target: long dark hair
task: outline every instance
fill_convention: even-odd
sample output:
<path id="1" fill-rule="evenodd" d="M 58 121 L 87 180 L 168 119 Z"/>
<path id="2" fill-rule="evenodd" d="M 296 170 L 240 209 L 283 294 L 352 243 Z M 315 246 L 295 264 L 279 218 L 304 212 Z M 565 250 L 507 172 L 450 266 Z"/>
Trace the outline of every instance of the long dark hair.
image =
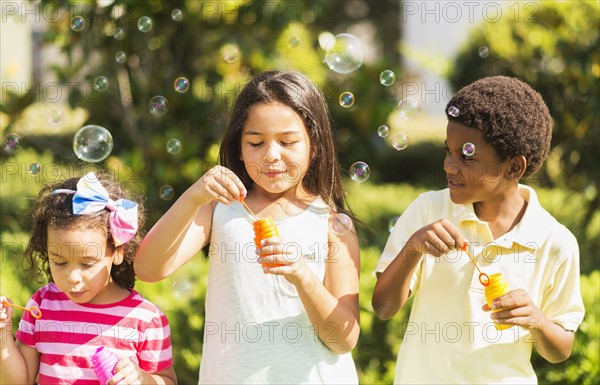
<path id="1" fill-rule="evenodd" d="M 82 215 L 74 215 L 72 211 L 72 204 L 73 194 L 59 193 L 54 195 L 52 191 L 59 189 L 76 190 L 80 176 L 60 182 L 45 186 L 40 192 L 28 216 L 31 222 L 31 234 L 26 248 L 24 252 L 24 265 L 26 270 L 32 270 L 39 282 L 44 274 L 49 282 L 53 282 L 49 266 L 48 247 L 48 228 L 63 229 L 70 229 L 81 228 L 97 230 L 105 232 L 107 236 L 107 247 L 115 249 L 122 249 L 124 257 L 121 265 L 112 265 L 111 276 L 114 281 L 121 286 L 128 289 L 133 288 L 135 283 L 135 275 L 133 267 L 133 260 L 143 236 L 142 231 L 138 230 L 134 238 L 122 245 L 115 248 L 109 226 L 109 210 L 101 210 L 95 213 Z M 108 174 L 95 172 L 97 178 L 109 194 L 110 199 L 116 200 L 122 198 L 136 201 L 138 205 L 138 220 L 139 230 L 144 228 L 145 216 L 143 204 L 121 189 L 120 185 Z"/>
<path id="2" fill-rule="evenodd" d="M 302 181 L 303 187 L 310 193 L 320 197 L 331 207 L 339 211 L 345 211 L 346 203 L 340 173 L 340 169 L 336 154 L 330 116 L 324 97 L 314 84 L 303 74 L 292 71 L 268 71 L 258 75 L 245 85 L 237 97 L 231 111 L 231 117 L 221 143 L 219 157 L 221 165 L 231 170 L 239 177 L 246 187 L 250 187 L 254 183 L 247 172 L 243 162 L 240 158 L 242 130 L 250 108 L 257 103 L 281 103 L 293 109 L 303 120 L 306 126 L 310 140 L 310 160 L 308 169 Z"/>

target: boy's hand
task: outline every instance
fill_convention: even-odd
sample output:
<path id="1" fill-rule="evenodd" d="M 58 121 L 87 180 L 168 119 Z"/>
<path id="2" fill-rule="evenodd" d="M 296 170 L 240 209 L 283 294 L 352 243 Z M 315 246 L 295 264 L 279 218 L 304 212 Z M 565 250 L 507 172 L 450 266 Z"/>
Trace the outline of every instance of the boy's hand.
<path id="1" fill-rule="evenodd" d="M 466 242 L 455 225 L 444 218 L 418 229 L 409 239 L 407 243 L 407 251 L 413 254 L 429 254 L 438 257 L 448 253 L 450 251 L 460 249 Z"/>
<path id="2" fill-rule="evenodd" d="M 544 313 L 535 305 L 526 291 L 522 289 L 517 289 L 497 298 L 492 301 L 492 309 L 486 304 L 481 308 L 485 311 L 489 311 L 499 309 L 503 309 L 491 314 L 491 318 L 500 324 L 507 324 L 520 326 L 532 332 L 540 329 L 549 321 Z"/>
<path id="3" fill-rule="evenodd" d="M 13 302 L 5 296 L 0 296 L 0 330 L 5 328 L 10 325 L 12 325 L 12 317 L 14 310 L 11 306 L 4 306 L 2 303 L 5 301 L 9 303 Z"/>
<path id="4" fill-rule="evenodd" d="M 208 170 L 194 185 L 194 194 L 201 206 L 214 200 L 226 204 L 230 204 L 237 200 L 246 196 L 247 192 L 245 187 L 238 176 L 232 171 L 225 167 L 217 165 Z"/>

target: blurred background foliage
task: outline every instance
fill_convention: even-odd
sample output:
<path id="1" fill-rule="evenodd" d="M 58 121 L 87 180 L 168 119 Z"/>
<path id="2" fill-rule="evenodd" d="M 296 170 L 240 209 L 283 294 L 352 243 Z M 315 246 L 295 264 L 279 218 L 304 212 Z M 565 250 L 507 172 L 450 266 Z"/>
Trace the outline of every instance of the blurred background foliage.
<path id="1" fill-rule="evenodd" d="M 22 137 L 19 151 L 2 150 L 0 232 L 1 253 L 0 292 L 9 294 L 16 303 L 24 303 L 40 284 L 23 275 L 18 261 L 27 241 L 27 209 L 43 184 L 98 168 L 112 170 L 124 186 L 144 195 L 152 223 L 166 211 L 174 199 L 216 162 L 219 138 L 227 122 L 229 104 L 251 75 L 270 69 L 295 69 L 306 73 L 323 91 L 333 116 L 339 160 L 343 170 L 359 159 L 369 163 L 372 177 L 362 185 L 346 180 L 350 206 L 365 225 L 360 230 L 361 252 L 361 338 L 354 354 L 362 384 L 392 383 L 397 351 L 401 343 L 410 305 L 389 321 L 378 320 L 369 304 L 375 281 L 372 272 L 389 233 L 390 222 L 421 192 L 446 186 L 442 169 L 444 128 L 416 122 L 409 147 L 400 153 L 377 135 L 377 127 L 385 123 L 395 130 L 403 76 L 400 51 L 402 9 L 400 1 L 198 1 L 40 1 L 39 8 L 56 15 L 41 37 L 43 45 L 57 48 L 62 56 L 43 72 L 68 90 L 68 100 L 56 106 L 41 102 L 34 92 L 2 96 L 0 111 L 2 135 L 15 132 Z M 587 314 L 577 336 L 572 358 L 553 366 L 534 353 L 532 360 L 541 383 L 593 384 L 600 382 L 600 342 L 599 290 L 600 210 L 597 190 L 599 178 L 597 162 L 600 134 L 598 105 L 600 69 L 599 33 L 600 7 L 596 1 L 536 2 L 537 12 L 476 26 L 461 52 L 449 66 L 437 65 L 444 60 L 426 56 L 424 66 L 439 68 L 456 88 L 488 74 L 518 76 L 541 92 L 555 120 L 552 151 L 545 168 L 527 183 L 535 187 L 545 208 L 576 235 L 581 249 L 582 288 Z M 200 255 L 171 277 L 157 284 L 138 283 L 135 288 L 166 311 L 172 326 L 176 370 L 181 384 L 196 383 L 202 344 L 207 265 L 205 255 Z M 322 39 L 345 31 L 363 37 L 370 53 L 362 68 L 344 76 L 329 70 L 323 61 Z M 114 137 L 114 147 L 108 159 L 98 163 L 85 163 L 76 158 L 72 148 L 73 134 L 86 123 L 107 127 Z M 167 114 L 157 117 L 148 112 L 148 100 L 157 94 L 167 97 L 170 106 Z M 379 74 L 387 68 L 396 72 L 396 84 L 388 88 L 379 84 Z M 353 108 L 342 108 L 337 101 L 341 92 L 351 90 L 357 98 Z M 173 81 L 181 75 L 189 79 L 191 88 L 185 94 L 174 91 Z M 71 17 L 78 14 L 86 19 L 85 29 L 79 33 L 70 29 Z M 139 32 L 137 22 L 141 16 L 150 16 L 154 25 L 148 33 Z M 95 77 L 107 76 L 109 88 L 99 93 L 92 85 Z M 62 124 L 48 124 L 47 115 L 60 107 Z M 182 142 L 180 153 L 167 152 L 167 141 L 174 138 Z M 115 62 L 115 54 L 121 50 L 128 56 L 124 63 Z M 171 186 L 173 195 L 160 195 L 162 186 Z M 182 19 L 173 20 L 172 10 L 181 9 Z M 125 33 L 120 41 L 113 36 L 118 27 Z M 33 163 L 39 163 L 41 172 L 30 172 Z"/>

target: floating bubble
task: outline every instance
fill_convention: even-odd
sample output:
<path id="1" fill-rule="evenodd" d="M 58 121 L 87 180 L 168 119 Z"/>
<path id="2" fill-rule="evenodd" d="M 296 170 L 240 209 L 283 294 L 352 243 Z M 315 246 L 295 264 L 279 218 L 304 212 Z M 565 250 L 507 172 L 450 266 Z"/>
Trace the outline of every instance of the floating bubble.
<path id="1" fill-rule="evenodd" d="M 28 174 L 35 175 L 39 174 L 39 173 L 41 170 L 41 165 L 40 163 L 36 161 L 29 164 L 27 170 Z"/>
<path id="2" fill-rule="evenodd" d="M 145 33 L 149 32 L 152 28 L 153 26 L 153 22 L 151 18 L 147 16 L 143 16 L 138 19 L 137 26 L 138 30 Z"/>
<path id="3" fill-rule="evenodd" d="M 296 36 L 293 36 L 288 39 L 288 44 L 290 48 L 297 48 L 300 44 L 300 38 Z"/>
<path id="4" fill-rule="evenodd" d="M 470 142 L 467 142 L 463 144 L 462 151 L 465 156 L 473 156 L 475 153 L 476 149 L 474 144 Z"/>
<path id="5" fill-rule="evenodd" d="M 394 216 L 389 220 L 388 225 L 388 231 L 391 233 L 396 223 L 400 217 L 398 216 Z"/>
<path id="6" fill-rule="evenodd" d="M 180 140 L 175 138 L 168 140 L 168 141 L 166 145 L 167 152 L 171 154 L 176 154 L 180 152 L 182 148 L 182 144 Z"/>
<path id="7" fill-rule="evenodd" d="M 161 199 L 166 200 L 171 200 L 174 196 L 174 188 L 170 185 L 164 185 L 160 187 L 159 191 L 159 195 Z"/>
<path id="8" fill-rule="evenodd" d="M 123 51 L 118 51 L 115 55 L 115 60 L 116 62 L 121 64 L 125 62 L 127 58 L 127 56 L 125 52 Z"/>
<path id="9" fill-rule="evenodd" d="M 227 44 L 222 47 L 221 52 L 223 59 L 228 63 L 232 63 L 238 60 L 240 55 L 240 51 L 237 45 L 233 44 Z"/>
<path id="10" fill-rule="evenodd" d="M 3 139 L 3 143 L 2 147 L 5 152 L 10 153 L 14 153 L 19 150 L 20 150 L 21 146 L 21 138 L 18 134 L 14 133 L 8 133 Z"/>
<path id="11" fill-rule="evenodd" d="M 478 50 L 478 55 L 482 58 L 486 58 L 488 57 L 490 52 L 488 47 L 486 46 L 481 46 Z"/>
<path id="12" fill-rule="evenodd" d="M 391 143 L 394 148 L 399 151 L 404 149 L 407 148 L 408 144 L 408 135 L 404 132 L 399 131 L 394 133 L 391 138 Z"/>
<path id="13" fill-rule="evenodd" d="M 148 104 L 148 106 L 150 113 L 156 116 L 161 116 L 165 114 L 168 110 L 169 106 L 168 101 L 164 96 L 158 95 L 151 98 Z"/>
<path id="14" fill-rule="evenodd" d="M 452 209 L 452 214 L 455 218 L 459 219 L 465 216 L 467 212 L 467 210 L 465 206 L 463 205 L 454 205 Z"/>
<path id="15" fill-rule="evenodd" d="M 107 77 L 103 76 L 99 76 L 94 79 L 93 84 L 95 90 L 99 92 L 102 92 L 108 89 L 109 83 L 109 81 Z"/>
<path id="16" fill-rule="evenodd" d="M 342 107 L 349 108 L 353 106 L 355 102 L 355 98 L 352 92 L 344 92 L 340 95 L 339 99 L 339 103 Z"/>
<path id="17" fill-rule="evenodd" d="M 86 28 L 85 27 L 86 23 L 84 18 L 80 16 L 74 16 L 71 20 L 70 24 L 70 28 L 74 31 L 79 32 Z"/>
<path id="18" fill-rule="evenodd" d="M 421 111 L 421 106 L 419 102 L 414 99 L 410 98 L 405 98 L 400 101 L 398 105 L 399 113 L 400 117 L 407 120 L 413 119 L 419 115 Z"/>
<path id="19" fill-rule="evenodd" d="M 350 73 L 358 69 L 363 63 L 365 56 L 365 48 L 362 42 L 356 36 L 345 33 L 334 36 L 326 45 L 325 62 L 332 71 L 342 74 Z"/>
<path id="20" fill-rule="evenodd" d="M 183 13 L 181 9 L 175 9 L 171 12 L 171 16 L 172 20 L 177 21 L 181 21 L 183 17 Z"/>
<path id="21" fill-rule="evenodd" d="M 448 115 L 452 116 L 453 117 L 458 117 L 460 112 L 458 108 L 454 106 L 450 106 L 448 109 Z"/>
<path id="22" fill-rule="evenodd" d="M 380 77 L 380 83 L 385 86 L 390 86 L 394 84 L 395 80 L 395 74 L 393 71 L 389 70 L 385 70 L 381 72 Z"/>
<path id="23" fill-rule="evenodd" d="M 121 28 L 116 28 L 113 33 L 113 38 L 115 38 L 117 40 L 121 40 L 125 37 L 125 33 L 123 29 Z"/>
<path id="24" fill-rule="evenodd" d="M 351 179 L 356 182 L 359 183 L 365 182 L 369 178 L 370 174 L 370 168 L 365 162 L 359 161 L 352 164 L 349 170 L 350 176 Z"/>
<path id="25" fill-rule="evenodd" d="M 351 229 L 352 225 L 352 221 L 350 217 L 346 214 L 343 213 L 339 213 L 335 215 L 330 219 L 330 226 L 333 231 L 338 235 L 342 235 L 346 233 Z"/>
<path id="26" fill-rule="evenodd" d="M 48 123 L 52 125 L 52 126 L 56 126 L 62 123 L 63 121 L 63 112 L 60 110 L 62 109 L 54 108 L 49 111 L 48 116 Z"/>
<path id="27" fill-rule="evenodd" d="M 174 82 L 174 90 L 180 93 L 184 93 L 188 91 L 189 89 L 190 84 L 189 80 L 185 77 L 178 77 Z"/>
<path id="28" fill-rule="evenodd" d="M 112 150 L 113 146 L 113 139 L 111 134 L 106 128 L 96 125 L 87 125 L 83 127 L 75 134 L 73 142 L 73 149 L 77 157 L 82 160 L 88 162 L 98 162 L 103 160 L 108 157 Z"/>
<path id="29" fill-rule="evenodd" d="M 192 293 L 193 286 L 191 282 L 189 280 L 185 279 L 181 279 L 174 281 L 171 287 L 171 288 L 175 297 L 182 298 L 189 297 Z"/>
<path id="30" fill-rule="evenodd" d="M 377 131 L 379 136 L 382 137 L 387 137 L 389 134 L 389 127 L 386 125 L 380 125 Z"/>

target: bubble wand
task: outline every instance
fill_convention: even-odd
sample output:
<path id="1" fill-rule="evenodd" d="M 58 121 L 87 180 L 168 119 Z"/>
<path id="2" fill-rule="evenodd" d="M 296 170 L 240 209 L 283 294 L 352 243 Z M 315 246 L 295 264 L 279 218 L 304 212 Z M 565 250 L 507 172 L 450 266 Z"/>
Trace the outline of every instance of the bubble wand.
<path id="1" fill-rule="evenodd" d="M 39 319 L 42 317 L 42 313 L 40 309 L 36 306 L 32 306 L 29 308 L 17 305 L 4 300 L 4 301 L 1 302 L 3 306 L 9 306 L 22 309 L 29 312 L 33 318 L 34 317 L 35 319 Z"/>
<path id="2" fill-rule="evenodd" d="M 480 283 L 484 286 L 486 286 L 490 285 L 490 277 L 486 274 L 481 271 L 476 263 L 474 259 L 470 254 L 467 249 L 468 243 L 464 242 L 466 243 L 461 247 L 461 250 L 465 251 L 465 252 L 470 259 L 474 265 L 475 267 L 479 272 L 480 273 L 478 278 Z"/>
<path id="3" fill-rule="evenodd" d="M 241 203 L 244 207 L 251 215 L 256 221 L 258 218 L 253 212 L 250 208 L 245 202 L 242 197 L 241 199 L 240 197 L 240 201 Z"/>

